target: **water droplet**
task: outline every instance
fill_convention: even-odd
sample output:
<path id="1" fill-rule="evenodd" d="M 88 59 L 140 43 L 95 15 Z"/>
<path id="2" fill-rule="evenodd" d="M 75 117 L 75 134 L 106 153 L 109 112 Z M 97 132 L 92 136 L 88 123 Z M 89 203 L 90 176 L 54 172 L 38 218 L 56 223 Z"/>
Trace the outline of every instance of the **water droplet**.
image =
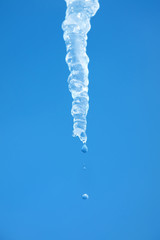
<path id="1" fill-rule="evenodd" d="M 86 170 L 87 169 L 85 165 L 83 165 L 83 170 Z"/>
<path id="2" fill-rule="evenodd" d="M 81 151 L 84 153 L 87 153 L 88 152 L 88 148 L 86 144 L 85 143 L 82 147 Z"/>
<path id="3" fill-rule="evenodd" d="M 82 197 L 82 199 L 87 200 L 89 197 L 89 195 L 87 194 L 83 194 Z"/>

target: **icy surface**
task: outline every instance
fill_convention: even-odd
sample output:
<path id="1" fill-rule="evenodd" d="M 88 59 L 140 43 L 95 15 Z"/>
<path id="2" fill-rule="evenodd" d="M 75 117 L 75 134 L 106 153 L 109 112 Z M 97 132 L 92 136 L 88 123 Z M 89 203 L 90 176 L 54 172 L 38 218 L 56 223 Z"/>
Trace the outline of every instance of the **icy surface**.
<path id="1" fill-rule="evenodd" d="M 88 86 L 89 82 L 88 77 L 88 67 L 89 59 L 86 53 L 87 39 L 87 34 L 91 27 L 90 22 L 90 18 L 95 15 L 99 7 L 98 0 L 65 0 L 67 5 L 66 16 L 64 21 L 62 25 L 62 28 L 64 32 L 63 36 L 66 44 L 66 48 L 67 52 L 66 59 L 70 72 L 68 79 L 69 90 L 70 90 L 73 100 L 71 113 L 73 117 L 73 136 L 78 136 L 83 143 L 86 143 L 87 140 L 86 129 L 87 122 L 86 117 L 88 112 L 89 106 Z"/>

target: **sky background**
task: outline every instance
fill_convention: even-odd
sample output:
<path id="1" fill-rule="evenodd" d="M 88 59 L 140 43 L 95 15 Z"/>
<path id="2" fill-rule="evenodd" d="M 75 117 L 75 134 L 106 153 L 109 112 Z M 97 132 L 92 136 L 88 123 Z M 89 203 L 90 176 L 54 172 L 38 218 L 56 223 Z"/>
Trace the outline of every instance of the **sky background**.
<path id="1" fill-rule="evenodd" d="M 65 58 L 66 51 L 61 24 L 65 16 L 66 6 L 64 0 L 30 0 L 26 1 L 18 0 L 0 0 L 0 240 L 131 240 L 160 240 L 160 4 L 159 0 L 138 0 L 130 1 L 126 0 L 100 1 L 101 7 L 95 17 L 91 19 L 92 28 L 88 35 L 88 43 L 87 52 L 90 59 L 89 68 L 90 72 L 89 76 L 90 82 L 89 88 L 90 102 L 87 131 L 89 152 L 85 155 L 80 150 L 82 145 L 78 138 L 72 138 L 72 117 L 70 113 L 72 100 L 67 84 L 67 78 L 69 73 Z M 90 199 L 85 201 L 81 198 L 82 193 L 89 193 Z M 87 170 L 81 168 L 86 162 Z"/>

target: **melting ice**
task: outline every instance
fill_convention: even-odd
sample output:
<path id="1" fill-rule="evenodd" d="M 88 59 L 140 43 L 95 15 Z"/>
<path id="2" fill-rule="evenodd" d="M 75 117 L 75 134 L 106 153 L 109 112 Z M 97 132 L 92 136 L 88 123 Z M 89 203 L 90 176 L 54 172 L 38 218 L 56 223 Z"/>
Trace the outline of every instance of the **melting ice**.
<path id="1" fill-rule="evenodd" d="M 88 112 L 89 106 L 88 86 L 89 82 L 88 77 L 88 72 L 89 74 L 88 67 L 89 59 L 86 53 L 87 39 L 87 34 L 91 27 L 90 22 L 90 18 L 95 15 L 98 9 L 99 9 L 99 5 L 98 0 L 66 0 L 67 7 L 65 19 L 62 25 L 62 28 L 64 32 L 63 36 L 66 44 L 66 48 L 67 52 L 66 59 L 70 72 L 68 79 L 68 84 L 73 100 L 71 113 L 73 117 L 73 137 L 78 136 L 83 143 L 86 143 L 87 139 L 86 130 L 87 122 L 86 117 Z"/>

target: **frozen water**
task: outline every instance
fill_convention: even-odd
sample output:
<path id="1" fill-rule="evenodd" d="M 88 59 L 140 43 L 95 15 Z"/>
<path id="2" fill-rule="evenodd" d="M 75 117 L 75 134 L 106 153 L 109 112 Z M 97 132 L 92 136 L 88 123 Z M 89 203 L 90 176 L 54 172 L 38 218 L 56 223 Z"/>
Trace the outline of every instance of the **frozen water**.
<path id="1" fill-rule="evenodd" d="M 68 79 L 69 90 L 70 90 L 73 100 L 71 113 L 73 117 L 73 137 L 78 136 L 83 143 L 86 143 L 87 139 L 86 130 L 87 122 L 86 117 L 88 112 L 89 106 L 88 86 L 89 82 L 88 77 L 88 72 L 89 74 L 88 67 L 89 59 L 86 53 L 87 39 L 87 34 L 91 27 L 90 22 L 90 18 L 95 15 L 98 9 L 99 9 L 99 5 L 98 0 L 66 0 L 67 7 L 65 19 L 62 25 L 62 28 L 64 32 L 63 36 L 66 44 L 66 48 L 67 52 L 66 59 L 70 72 Z"/>
<path id="2" fill-rule="evenodd" d="M 87 200 L 89 197 L 89 195 L 87 194 L 83 194 L 82 197 L 82 199 Z"/>

